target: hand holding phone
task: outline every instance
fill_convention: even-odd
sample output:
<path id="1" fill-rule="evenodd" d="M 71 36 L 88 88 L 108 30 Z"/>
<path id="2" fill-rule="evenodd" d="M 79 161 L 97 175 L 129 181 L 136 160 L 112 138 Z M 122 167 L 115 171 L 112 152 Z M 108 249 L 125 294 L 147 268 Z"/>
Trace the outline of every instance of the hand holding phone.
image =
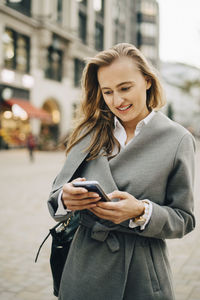
<path id="1" fill-rule="evenodd" d="M 101 187 L 98 181 L 76 181 L 72 183 L 74 187 L 82 187 L 88 190 L 89 191 L 98 193 L 101 198 L 100 201 L 110 201 L 110 200 L 107 196 L 106 194 Z"/>

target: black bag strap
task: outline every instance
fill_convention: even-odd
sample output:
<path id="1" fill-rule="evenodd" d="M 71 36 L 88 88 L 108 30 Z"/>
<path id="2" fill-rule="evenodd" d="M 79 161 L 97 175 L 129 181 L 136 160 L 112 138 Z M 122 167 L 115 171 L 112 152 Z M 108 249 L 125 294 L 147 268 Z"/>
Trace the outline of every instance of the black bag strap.
<path id="1" fill-rule="evenodd" d="M 70 219 L 73 214 L 73 212 L 69 212 L 71 213 L 67 214 L 67 218 L 63 221 L 61 221 L 55 225 L 55 226 L 50 229 L 50 231 L 44 239 L 39 247 L 39 248 L 36 255 L 35 259 L 35 263 L 37 262 L 40 251 L 42 247 L 50 235 L 52 233 L 50 232 L 56 229 L 58 227 L 63 223 L 67 223 L 65 222 L 69 220 L 70 220 Z M 68 221 L 67 224 L 67 225 L 65 224 L 66 227 L 68 225 Z"/>

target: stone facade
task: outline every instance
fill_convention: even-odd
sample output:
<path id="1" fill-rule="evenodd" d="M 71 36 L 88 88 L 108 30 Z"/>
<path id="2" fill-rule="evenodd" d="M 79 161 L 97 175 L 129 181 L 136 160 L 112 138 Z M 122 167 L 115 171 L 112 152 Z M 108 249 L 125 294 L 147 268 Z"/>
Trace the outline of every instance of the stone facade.
<path id="1" fill-rule="evenodd" d="M 106 49 L 119 42 L 130 42 L 144 50 L 146 56 L 152 59 L 152 51 L 148 52 L 148 47 L 144 45 L 145 41 L 150 43 L 156 50 L 152 62 L 158 64 L 158 8 L 156 0 L 145 0 L 141 1 L 135 0 L 81 0 L 32 0 L 12 1 L 0 0 L 0 34 L 2 38 L 0 42 L 0 101 L 6 101 L 9 97 L 22 98 L 38 108 L 44 108 L 52 115 L 53 123 L 49 128 L 57 139 L 63 138 L 70 129 L 74 109 L 80 101 L 80 77 L 84 65 L 83 60 L 87 57 L 92 56 L 99 50 Z M 41 120 L 30 119 L 31 130 L 38 136 L 42 127 L 49 125 L 43 124 Z M 153 32 L 154 38 L 149 39 L 144 35 L 149 31 L 144 29 L 151 23 L 155 27 Z M 148 17 L 148 2 L 155 6 L 154 16 Z M 29 41 L 28 47 L 18 46 L 21 42 L 21 38 Z M 8 39 L 13 33 L 15 46 L 9 43 Z M 28 62 L 28 67 L 25 71 L 23 63 L 26 58 Z M 147 3 L 145 11 L 145 5 L 141 6 L 143 2 Z M 7 65 L 4 63 L 7 54 Z M 12 47 L 19 47 L 14 49 L 12 54 Z M 14 64 L 10 67 L 10 62 Z M 15 59 L 14 55 L 19 57 Z"/>

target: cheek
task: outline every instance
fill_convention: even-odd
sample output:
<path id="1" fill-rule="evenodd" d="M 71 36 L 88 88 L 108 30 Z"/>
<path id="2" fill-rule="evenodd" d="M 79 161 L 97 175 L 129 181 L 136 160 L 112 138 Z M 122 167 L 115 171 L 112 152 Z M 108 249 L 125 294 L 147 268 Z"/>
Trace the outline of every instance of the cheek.
<path id="1" fill-rule="evenodd" d="M 109 97 L 105 96 L 103 96 L 103 98 L 108 107 L 110 108 L 111 104 L 111 99 L 110 101 Z"/>
<path id="2" fill-rule="evenodd" d="M 145 87 L 140 87 L 142 88 L 138 90 L 137 95 L 137 99 L 139 99 L 140 104 L 143 105 L 143 103 L 146 103 L 146 89 L 143 88 Z"/>

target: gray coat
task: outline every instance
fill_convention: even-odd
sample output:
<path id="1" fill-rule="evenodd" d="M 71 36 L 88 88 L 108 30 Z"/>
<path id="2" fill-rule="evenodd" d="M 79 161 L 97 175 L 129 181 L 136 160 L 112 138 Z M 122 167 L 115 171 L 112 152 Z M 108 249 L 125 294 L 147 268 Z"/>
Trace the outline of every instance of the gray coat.
<path id="1" fill-rule="evenodd" d="M 170 120 L 160 112 L 157 112 L 147 125 L 143 127 L 139 135 L 134 138 L 117 156 L 109 161 L 105 156 L 101 156 L 97 159 L 89 162 L 85 160 L 87 154 L 84 150 L 88 145 L 91 137 L 89 135 L 76 145 L 68 155 L 64 166 L 54 182 L 48 205 L 51 214 L 57 221 L 62 220 L 64 216 L 55 216 L 58 195 L 64 183 L 69 181 L 78 176 L 85 176 L 87 180 L 98 180 L 107 194 L 117 189 L 128 192 L 138 199 L 148 199 L 152 201 L 153 209 L 150 221 L 142 232 L 139 228 L 129 229 L 129 220 L 117 225 L 100 219 L 85 210 L 81 215 L 81 223 L 74 238 L 62 276 L 59 300 L 131 300 L 135 299 L 144 300 L 174 300 L 174 295 L 170 268 L 167 255 L 165 239 L 170 238 L 180 238 L 194 229 L 195 223 L 193 212 L 194 151 L 194 139 L 188 131 L 178 124 Z"/>

